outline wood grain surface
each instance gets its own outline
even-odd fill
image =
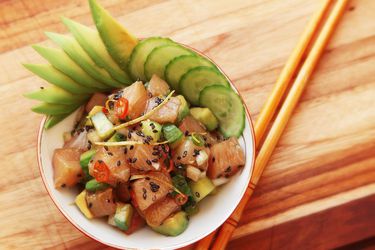
[[[353,249],[361,244],[371,247],[375,231],[375,0],[352,0],[325,52],[261,180],[227,249],[324,249],[348,246]],[[34,43],[53,44],[47,40],[42,31],[66,32],[60,21],[61,14],[92,26],[87,0],[40,0],[36,1],[20,0],[1,0],[0,5],[0,119],[1,125],[0,136],[3,141],[0,145],[2,175],[0,179],[0,249],[104,249],[104,246],[84,236],[67,221],[57,209],[47,194],[40,177],[36,159],[36,139],[41,116],[28,111],[34,102],[22,97],[22,93],[35,89],[46,84],[21,67],[22,62],[40,62],[44,61],[29,46]],[[318,8],[320,1],[312,0],[186,0],[102,0],[103,5],[107,8],[138,37],[156,35],[167,36],[205,52],[218,63],[234,82],[244,97],[254,119],[257,115],[289,54],[292,50],[312,13]]]

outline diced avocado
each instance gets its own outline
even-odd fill
[[[87,135],[88,140],[92,143],[103,141],[102,137],[101,139],[96,130],[92,130],[88,132]],[[90,121],[92,120],[90,119],[89,119]]]
[[[177,97],[180,101],[180,104],[178,112],[177,122],[179,122],[183,120],[189,113],[189,104],[184,97],[185,96],[179,95],[175,97]]]
[[[93,78],[88,74],[77,64],[62,50],[58,48],[54,48],[37,45],[31,46],[54,67],[59,70],[67,76],[71,78],[78,83],[89,88],[93,89],[97,89],[104,90],[108,89],[108,86],[98,81]]]
[[[75,202],[75,203],[80,210],[88,219],[92,219],[93,217],[93,216],[87,205],[86,198],[86,190],[84,190],[76,197]]]
[[[146,120],[141,122],[142,127],[142,131],[145,136],[149,136],[152,137],[153,141],[157,142],[160,138],[161,137],[162,125],[161,125],[158,123],[150,120]]]
[[[91,117],[91,120],[100,138],[105,139],[111,136],[113,133],[114,132],[113,125],[102,111],[100,111]]]
[[[72,33],[75,38],[81,46],[91,58],[99,67],[103,68],[116,80],[128,86],[131,82],[130,78],[126,72],[120,68],[110,55],[106,49],[104,44],[100,37],[99,33],[97,31],[79,23],[67,18],[62,18],[63,22]]]
[[[72,79],[67,76],[63,73],[52,66],[47,64],[24,64],[22,65],[36,75],[50,83],[74,94],[88,94],[92,93],[96,91],[95,89],[85,87],[76,82]]]
[[[122,230],[127,230],[129,227],[130,226],[133,215],[133,208],[130,204],[118,203],[117,202],[116,214],[115,212],[114,221],[116,225],[116,226]]]
[[[203,108],[197,107],[195,108],[191,108],[190,111],[191,115],[196,119],[202,123],[209,131],[212,131],[218,127],[218,121],[217,119],[212,112],[207,108]]]
[[[25,97],[32,99],[54,104],[68,104],[66,105],[75,104],[81,104],[86,101],[89,97],[90,96],[84,95],[75,95],[61,88],[51,85],[51,86],[29,93],[24,94]]]
[[[120,133],[116,132],[108,141],[109,142],[116,142],[125,141],[126,139],[125,135],[124,135]]]
[[[42,102],[42,103],[32,107],[31,110],[36,113],[51,115],[55,115],[66,114],[70,113],[77,109],[80,105],[78,104],[67,105],[59,104],[54,104]]]
[[[85,184],[85,188],[87,191],[94,192],[98,191],[103,190],[109,187],[109,184],[105,183],[98,182],[96,179],[93,179],[89,181]]]
[[[156,227],[152,227],[153,230],[161,234],[169,236],[175,236],[179,235],[186,230],[186,229],[188,225],[188,218],[186,213],[182,211],[180,211],[172,216],[172,217],[167,218],[160,226]]]
[[[63,49],[68,56],[92,77],[101,82],[111,87],[117,88],[122,86],[122,84],[111,77],[109,73],[105,69],[98,67],[95,63],[74,38],[69,36],[51,32],[46,32],[46,35]]]
[[[114,219],[115,214],[113,214],[109,216],[107,222],[109,225],[116,227],[116,225]]]
[[[94,115],[99,112],[102,112],[103,108],[102,106],[94,106],[88,114],[87,118],[90,118]]]
[[[138,39],[127,31],[124,27],[109,14],[103,7],[98,4],[96,0],[89,0],[92,16],[96,25],[98,31],[109,53],[112,57],[123,70],[127,70],[127,66],[129,58],[134,48],[138,42]]]
[[[61,121],[68,116],[70,115],[68,114],[62,114],[60,115],[54,115],[48,116],[48,117],[44,125],[44,128],[47,129],[51,128],[52,127]]]
[[[182,132],[179,128],[172,124],[166,124],[168,125],[164,125],[162,129],[164,138],[170,143],[174,143],[178,141],[183,137],[183,133]]]
[[[201,200],[209,194],[215,189],[215,186],[209,178],[205,177],[204,177],[195,182],[193,181],[189,182],[190,187],[192,192],[193,197],[196,202],[198,202]]]
[[[81,154],[80,159],[80,165],[85,175],[85,179],[87,180],[91,179],[91,176],[89,174],[88,164],[95,154],[96,153],[96,149],[92,149],[90,150],[85,152]]]

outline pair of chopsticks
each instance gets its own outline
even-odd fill
[[[291,54],[278,79],[270,95],[261,111],[255,126],[256,150],[260,147],[262,139],[269,124],[272,119],[279,104],[293,76],[297,75],[275,119],[273,124],[264,140],[263,144],[258,153],[255,164],[253,174],[249,183],[246,191],[241,201],[233,213],[221,227],[200,241],[195,248],[198,250],[205,250],[210,248],[212,240],[216,237],[211,249],[216,250],[225,249],[234,231],[237,226],[245,207],[251,196],[276,146],[307,83],[324,50],[326,45],[346,7],[348,0],[337,0],[332,8],[329,8],[334,1],[330,0],[325,0],[320,9],[315,13],[306,28],[296,47]],[[307,55],[305,60],[303,63],[303,55]]]

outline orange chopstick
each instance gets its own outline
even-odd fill
[[[316,65],[329,38],[339,18],[343,12],[348,0],[339,0],[333,10],[312,48],[295,81],[260,151],[257,158],[253,175],[245,194],[240,203],[229,219],[225,222],[220,231],[219,235],[212,248],[213,249],[224,249],[237,225],[248,200],[252,194],[255,187],[290,117],[293,110],[296,105],[303,90]],[[260,115],[261,119],[257,121],[256,130],[256,137],[259,142],[274,113],[289,82],[298,66],[303,54],[314,34],[329,5],[333,1],[326,1],[320,10],[313,17],[296,48],[288,60],[267,102]],[[208,249],[213,238],[216,232],[214,232],[199,242],[196,249]]]

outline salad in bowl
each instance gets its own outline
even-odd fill
[[[26,68],[52,85],[24,95],[42,102],[31,109],[35,112],[47,115],[39,136],[39,161],[46,187],[54,201],[71,222],[84,232],[88,222],[107,223],[106,233],[115,230],[128,234],[135,234],[147,228],[156,234],[178,238],[188,230],[191,218],[200,217],[206,200],[227,196],[233,190],[236,204],[223,205],[223,212],[215,226],[198,233],[199,240],[221,224],[233,211],[245,191],[254,159],[253,136],[251,121],[242,101],[228,79],[212,61],[195,50],[164,37],[152,37],[140,40],[133,36],[94,0],[89,0],[97,31],[67,18],[62,19],[73,36],[47,32],[47,36],[60,47],[54,48],[37,45],[32,46],[50,64],[25,64]],[[59,204],[73,198],[76,215],[77,210],[81,215],[79,224],[72,222],[71,207]],[[250,139],[250,155],[245,151],[246,143],[244,132]],[[100,233],[92,231],[89,235],[97,239]],[[241,182],[233,183],[232,177]],[[107,244],[120,247],[103,240]]]

